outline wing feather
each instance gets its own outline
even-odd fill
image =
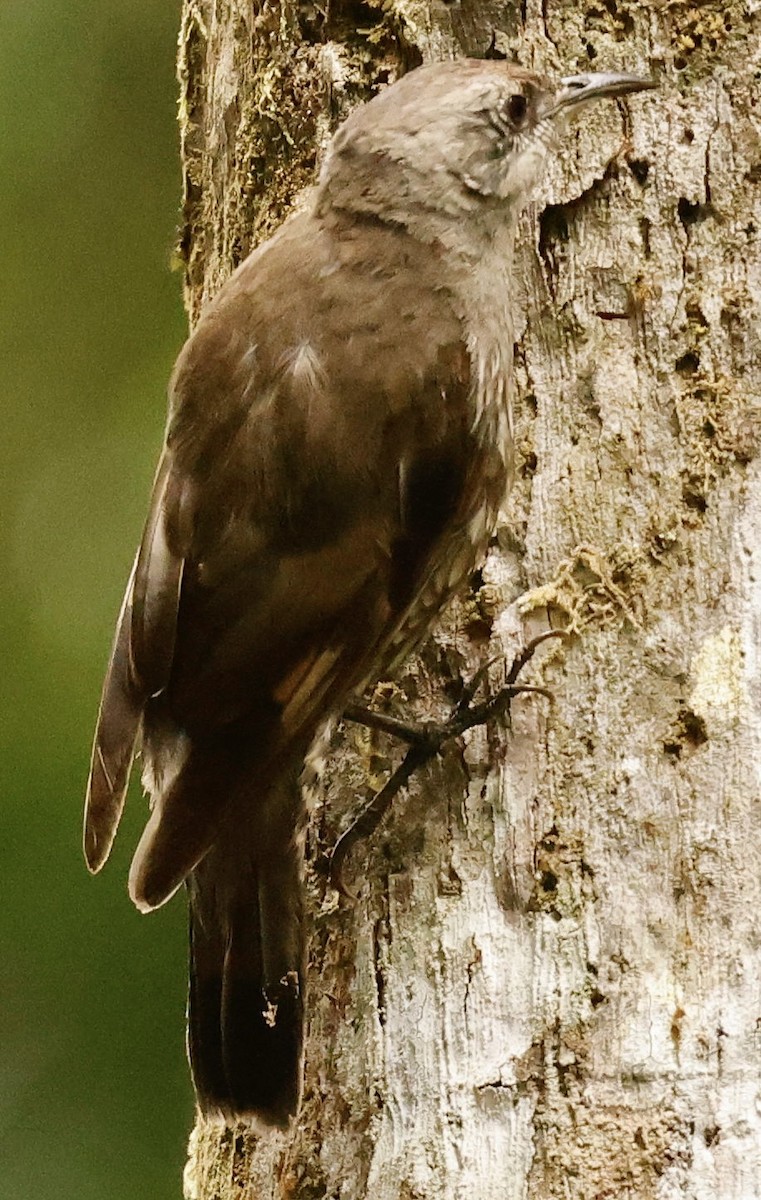
[[[84,853],[88,869],[94,873],[99,871],[108,857],[122,812],[142,713],[142,699],[133,677],[130,658],[130,626],[135,564],[131,573],[119,615],[112,651],[103,688],[94,741],[85,805],[84,836]]]
[[[173,472],[170,455],[165,451],[158,469],[149,514],[137,559],[133,593],[130,642],[131,656],[135,676],[146,695],[154,695],[166,686],[171,672],[177,629],[177,618],[184,563],[184,559],[171,549],[167,533],[167,512],[178,506],[176,497],[179,487]]]
[[[474,446],[468,407],[470,363],[458,307],[438,286],[429,251],[375,229],[343,242],[299,216],[245,264],[209,306],[179,358],[170,390],[168,440],[105,688],[91,777],[86,854],[94,870],[105,860],[121,813],[126,779],[141,724],[154,810],[135,857],[131,880],[133,899],[147,909],[163,902],[212,845],[232,805],[264,803],[268,779],[278,763],[308,742],[323,718],[343,707],[352,691],[388,665],[389,646],[452,544],[452,527],[464,529],[468,515],[461,507]],[[413,255],[416,278],[433,272],[430,288],[406,289]],[[402,344],[386,315],[392,306],[407,329]],[[329,313],[308,343],[303,338],[316,313]],[[378,287],[377,264],[383,265],[386,287]],[[282,279],[293,276],[293,288],[282,294]],[[406,647],[419,638],[415,630],[402,638]]]
[[[173,479],[167,454],[159,466],[144,535],[125,592],[103,688],[93,746],[85,804],[84,831],[84,855],[90,872],[99,872],[109,855],[122,813],[147,699],[165,687],[170,675],[175,641],[183,560],[171,551],[166,532],[166,503]]]

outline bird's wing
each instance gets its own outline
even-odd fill
[[[226,810],[243,788],[250,808],[252,776],[265,796],[268,778],[292,746],[302,750],[323,718],[344,704],[350,692],[375,670],[378,655],[428,579],[443,539],[458,523],[472,442],[468,421],[469,358],[458,318],[446,313],[435,287],[429,289],[431,312],[421,304],[419,288],[393,294],[402,273],[386,266],[383,281],[364,238],[350,288],[331,293],[340,272],[314,236],[306,237],[294,221],[222,291],[184,349],[176,368],[165,457],[104,695],[91,788],[88,861],[96,869],[104,859],[116,828],[142,708],[144,713],[143,752],[149,767],[166,755],[167,739],[182,731],[187,758],[155,789],[153,812],[135,857],[130,890],[143,908],[165,901],[213,843]],[[421,262],[405,266],[416,281],[428,268],[429,251],[420,247]],[[387,318],[397,312],[405,330],[404,349]],[[291,278],[294,290],[282,296],[282,279]],[[109,770],[99,771],[101,753]]]
[[[133,678],[130,660],[130,628],[135,567],[133,567],[122,604],[101,697],[86,794],[83,844],[87,866],[93,874],[101,869],[108,857],[122,812],[142,716],[143,698]]]
[[[118,621],[114,642],[103,688],[94,741],[85,805],[84,849],[87,865],[93,873],[101,869],[109,854],[122,812],[146,700],[167,685],[172,662],[183,561],[168,545],[165,523],[165,510],[170,491],[177,486],[166,453],[159,464],[143,539],[128,582]]]

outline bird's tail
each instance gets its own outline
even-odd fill
[[[302,808],[296,773],[279,779],[249,825],[228,829],[188,877],[190,932],[190,976],[188,1026],[188,1050],[199,1107],[203,1112],[233,1118],[255,1117],[267,1124],[285,1128],[297,1110],[301,1091],[306,943],[304,926]]]

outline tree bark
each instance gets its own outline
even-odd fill
[[[758,0],[565,0],[560,3],[402,0],[390,5],[185,0],[180,44],[181,128],[185,186],[183,247],[191,319],[249,248],[270,233],[312,177],[329,132],[354,103],[417,62],[463,53],[509,55],[545,73],[624,68],[657,73],[661,92],[590,112],[523,226],[515,279],[517,478],[486,566],[400,681],[379,691],[377,701],[419,716],[443,716],[462,679],[493,657],[488,686],[495,691],[508,661],[530,635],[564,625],[572,637],[541,648],[525,679],[551,688],[555,700],[516,699],[510,725],[473,731],[412,782],[378,835],[355,851],[347,869],[361,896],[355,905],[339,899],[326,883],[323,855],[400,752],[383,738],[339,728],[320,776],[310,833],[311,964],[305,1098],[297,1128],[288,1135],[196,1124],[184,1181],[188,1200],[288,1197],[393,1200],[580,1200],[687,1197],[744,1200],[761,1196],[761,964],[756,918],[761,907],[759,769],[761,572],[759,475],[761,142],[754,118],[760,66]]]

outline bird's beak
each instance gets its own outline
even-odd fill
[[[573,111],[591,100],[607,97],[618,97],[641,91],[654,89],[659,85],[653,80],[626,73],[589,73],[561,78],[561,87],[556,96],[554,105],[549,115],[561,112]]]

